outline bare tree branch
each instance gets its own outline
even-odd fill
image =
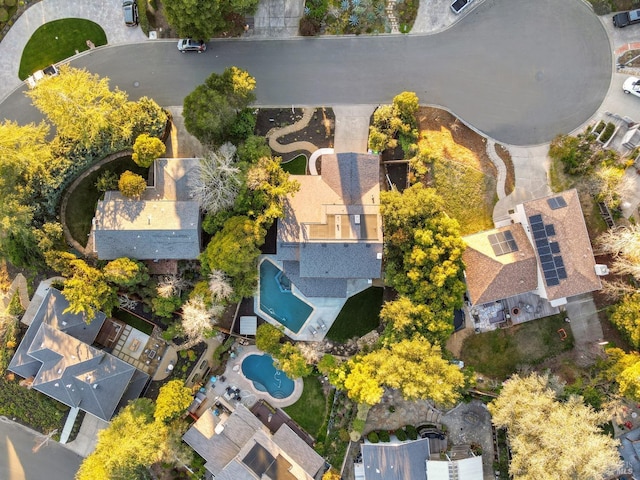
[[[199,173],[192,182],[190,186],[194,199],[198,201],[202,209],[207,212],[214,213],[223,209],[233,207],[241,183],[240,176],[240,169],[234,165],[236,149],[231,143],[225,143],[217,150],[208,152],[200,162]]]

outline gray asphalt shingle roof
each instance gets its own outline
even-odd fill
[[[301,277],[299,273],[300,269],[300,262],[288,261],[283,261],[283,270],[287,277],[306,297],[318,297],[341,298],[345,298],[347,294],[347,279],[343,278],[315,278]]]
[[[306,243],[301,245],[300,252],[300,277],[337,278],[377,278],[381,277],[382,257],[382,243]]]
[[[285,271],[290,280],[307,296],[344,298],[346,294],[346,280],[380,278],[382,262],[382,234],[379,210],[379,157],[375,155],[350,153],[342,153],[335,155],[322,155],[321,176],[294,176],[301,185],[300,191],[286,198],[284,218],[279,220],[277,226],[277,260],[285,263]]]
[[[109,260],[124,257],[128,257],[143,260],[167,260],[196,259],[200,253],[199,204],[193,200],[190,187],[199,172],[200,159],[157,159],[153,166],[154,185],[148,187],[139,200],[126,198],[116,191],[107,191],[103,200],[98,202],[94,219],[94,247],[99,259]]]
[[[372,444],[366,443],[361,446],[362,458],[366,480],[426,480],[426,461],[429,457],[429,439],[420,439],[415,441],[398,444]]]
[[[142,259],[196,259],[200,253],[199,205],[192,201],[139,201],[122,198],[117,192],[108,192],[103,201],[99,201],[96,209],[94,233],[95,247],[99,258],[107,260],[123,257]]]
[[[105,318],[101,312],[91,324],[86,325],[81,316],[63,312],[69,304],[61,293],[50,288],[9,365],[9,370],[25,378],[34,377],[31,387],[67,405],[79,408],[106,421],[110,420],[123,398],[139,393],[149,377],[125,362],[86,343],[94,340]],[[74,333],[84,340],[75,338]],[[131,380],[135,380],[134,384],[130,386]]]

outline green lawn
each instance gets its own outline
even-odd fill
[[[382,305],[383,289],[378,287],[372,287],[348,299],[326,336],[332,340],[339,342],[344,342],[353,337],[359,337],[375,329],[379,326],[379,313]]]
[[[88,175],[77,187],[71,194],[67,203],[66,216],[65,220],[72,236],[77,241],[82,245],[86,245],[88,236],[91,228],[91,223],[95,213],[96,204],[102,194],[95,187],[98,176],[106,170],[110,170],[119,175],[126,170],[139,174],[146,178],[148,174],[148,169],[141,168],[134,163],[130,157],[124,157],[111,162],[98,170]]]
[[[307,159],[306,155],[302,154],[285,163],[282,163],[282,169],[292,175],[306,175],[307,165]]]
[[[112,313],[113,317],[122,321],[136,329],[148,335],[152,334],[154,325],[151,323],[137,316],[132,314],[127,311],[116,308]]]
[[[560,314],[554,316],[532,321],[505,329],[500,329],[490,332],[472,335],[466,338],[463,345],[461,357],[465,364],[474,368],[480,373],[498,379],[504,379],[516,371],[519,366],[533,366],[564,351],[571,350],[573,346],[573,339],[571,332],[570,325],[564,322],[564,315]],[[564,329],[568,336],[563,342],[558,333],[559,328]]]
[[[34,72],[51,64],[59,62],[76,54],[76,50],[80,52],[88,50],[87,40],[91,40],[95,46],[106,45],[107,39],[104,30],[97,24],[88,20],[73,18],[68,18],[47,23],[38,28],[28,41],[23,51],[19,71],[19,77],[22,81]]]
[[[321,383],[318,378],[314,376],[303,378],[304,384],[304,389],[301,397],[297,402],[290,406],[283,409],[286,413],[308,433],[317,439],[319,431],[323,424],[327,413],[327,400],[324,394]]]

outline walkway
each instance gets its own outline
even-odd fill
[[[598,343],[603,341],[603,332],[593,297],[590,293],[570,298],[566,306],[566,312],[567,316],[570,320],[570,326],[574,339],[576,352],[579,353],[576,359],[577,365],[586,366],[592,364],[598,355],[602,353],[602,346]]]

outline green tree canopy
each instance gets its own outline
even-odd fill
[[[281,347],[281,340],[284,335],[282,326],[280,329],[268,323],[264,323],[259,325],[256,332],[256,345],[260,350],[276,356],[279,352]]]
[[[148,269],[145,264],[139,261],[123,257],[111,261],[103,268],[103,273],[107,281],[123,287],[129,287],[141,284],[145,284],[149,279]]]
[[[102,311],[108,315],[117,304],[117,296],[114,288],[109,285],[101,271],[88,265],[86,262],[80,259],[70,261],[70,265],[73,270],[73,275],[65,281],[63,294],[69,303],[69,307],[64,311],[76,314],[83,314],[86,322],[89,323],[94,319],[98,311]]]
[[[200,85],[185,98],[183,113],[185,121],[185,128],[193,135],[204,144],[212,146],[222,145],[226,141],[233,140],[231,132],[237,120],[238,114],[255,100],[254,92],[256,80],[245,71],[235,67],[228,67],[221,75],[213,73],[206,79],[204,84]]]
[[[410,338],[416,334],[420,334],[433,343],[443,345],[453,332],[454,328],[450,315],[440,313],[436,314],[432,311],[429,304],[415,303],[406,296],[402,295],[395,300],[385,303],[380,313],[381,320],[388,326],[391,331],[391,337],[396,340],[404,338]]]
[[[186,387],[183,380],[173,380],[168,382],[160,388],[154,413],[154,417],[156,421],[166,423],[175,419],[186,411],[193,399],[192,390]]]
[[[151,136],[145,133],[143,133],[137,137],[134,143],[132,158],[135,163],[143,168],[150,167],[155,160],[165,154],[166,150],[166,146],[159,138]]]
[[[451,405],[460,397],[460,390],[465,384],[464,375],[457,366],[442,358],[441,348],[437,345],[433,345],[419,335],[366,354],[358,356],[342,364],[339,368],[341,372],[337,376],[339,385],[346,389],[349,397],[359,403],[374,405],[380,402],[385,387],[398,389],[406,400],[430,399],[439,404]]]
[[[252,205],[260,212],[257,217],[257,221],[268,228],[276,218],[282,218],[284,214],[284,203],[287,195],[296,193],[300,187],[299,182],[290,179],[290,175],[282,169],[280,157],[262,157],[253,165],[248,170],[246,174],[246,187],[252,191]]]
[[[372,125],[370,126],[368,146],[375,151],[382,151],[388,148],[396,148],[399,142],[406,156],[416,149],[415,143],[418,137],[418,124],[416,116],[419,104],[417,95],[412,92],[403,92],[394,97],[392,104],[379,106],[374,113]]]
[[[498,398],[488,405],[494,425],[499,428],[506,428],[513,454],[509,470],[511,475],[520,480],[533,480],[600,479],[620,464],[617,449],[618,442],[604,433],[598,426],[609,420],[606,412],[597,412],[584,404],[581,397],[571,396],[564,402],[559,401],[549,376],[541,376],[535,373],[525,377],[515,375],[505,382]]]
[[[276,362],[280,370],[284,371],[287,376],[292,379],[296,379],[301,377],[305,377],[311,374],[313,370],[312,366],[308,364],[297,346],[290,343],[284,343],[281,347],[277,355]]]
[[[406,296],[416,305],[424,304],[429,307],[419,312],[424,324],[430,331],[443,332],[443,326],[448,323],[452,332],[453,310],[461,305],[466,287],[463,276],[464,268],[462,257],[465,248],[465,244],[460,235],[458,224],[443,212],[443,202],[433,189],[426,188],[421,184],[415,184],[401,193],[394,191],[381,193],[381,210],[385,232],[385,252],[386,256],[385,275],[387,282],[401,294]],[[433,319],[433,325],[428,324],[429,314]],[[407,326],[407,322],[400,319],[399,324]],[[411,315],[419,313],[414,310]]]
[[[148,399],[137,399],[128,404],[111,422],[108,427],[98,433],[98,440],[95,450],[83,461],[76,476],[76,480],[114,480],[126,478],[139,478],[137,474],[140,467],[147,467],[163,458],[165,453],[168,430],[164,423],[154,421],[154,406],[152,401]]]
[[[248,297],[252,295],[257,283],[257,261],[260,254],[260,247],[264,241],[265,231],[259,224],[245,216],[235,216],[226,221],[222,230],[215,234],[200,258],[207,271],[220,270],[229,276],[236,298]]]

